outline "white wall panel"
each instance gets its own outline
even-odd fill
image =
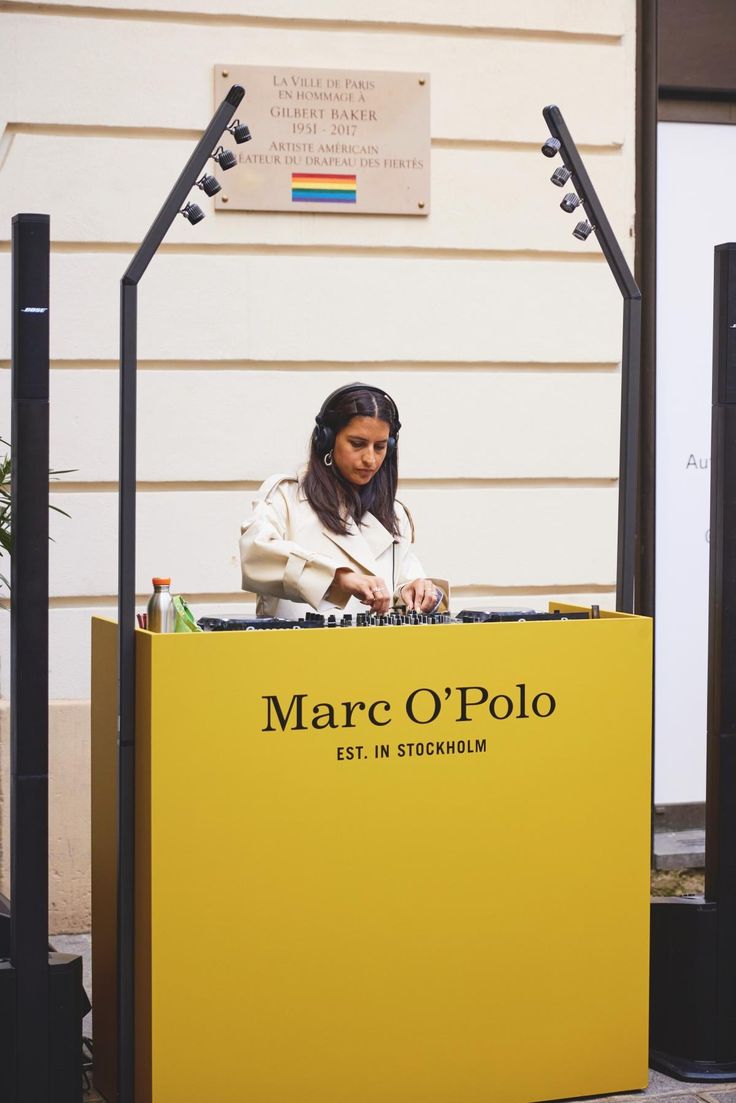
[[[599,253],[595,237],[583,244],[571,236],[577,217],[563,214],[558,207],[564,192],[548,183],[552,170],[560,163],[545,160],[537,150],[435,148],[431,159],[432,215],[427,218],[399,218],[387,216],[319,217],[306,213],[271,214],[215,210],[204,196],[196,198],[208,215],[194,230],[183,218],[175,221],[165,241],[192,244],[308,246],[316,245],[467,250],[562,251],[578,255]],[[53,241],[96,242],[140,242],[160,205],[191,153],[193,140],[133,138],[15,133],[0,172],[0,237],[9,239],[11,215],[24,208],[51,212]],[[627,184],[628,162],[619,154],[590,154],[585,157],[589,174],[625,251],[634,250],[629,233],[631,210]],[[75,196],[68,185],[83,165],[94,165],[94,186]],[[29,165],[54,165],[54,171],[28,174]],[[226,193],[229,177],[222,178]]]
[[[306,34],[300,28],[166,22],[151,20],[72,18],[6,13],[0,45],[0,70],[4,75],[8,101],[7,118],[13,122],[191,128],[205,126],[213,111],[213,64],[276,64],[284,66],[425,71],[432,73],[432,137],[535,142],[548,134],[540,112],[545,103],[560,104],[577,143],[620,144],[625,136],[627,110],[633,110],[633,84],[624,71],[625,54],[618,44],[487,37],[317,31]],[[247,118],[247,104],[239,113]]]
[[[674,123],[658,124],[657,263],[656,568],[655,679],[655,800],[664,803],[704,801],[706,794],[706,755],[708,712],[708,653],[709,649],[712,383],[714,245],[734,241],[733,176],[736,166],[736,132],[730,125]],[[692,217],[700,193],[682,167],[683,163],[698,164],[711,181],[707,203],[696,219]]]
[[[618,403],[621,379],[615,373],[436,371],[425,377],[416,372],[362,372],[214,371],[140,371],[138,387],[138,479],[145,482],[259,481],[274,471],[293,471],[304,462],[314,415],[329,392],[363,374],[368,382],[386,389],[395,398],[402,418],[400,474],[406,479],[616,478],[618,474]],[[118,481],[118,370],[58,370],[51,377],[51,466],[76,469],[65,479],[74,483]],[[9,437],[9,371],[0,372],[0,437]]]
[[[139,288],[139,357],[144,359],[367,360],[546,362],[615,362],[620,354],[621,298],[605,262],[495,261],[386,258],[167,254],[156,257]],[[51,354],[54,359],[115,359],[118,354],[119,280],[128,263],[124,254],[55,254],[52,258]],[[9,300],[10,256],[0,254],[0,299]],[[9,358],[10,336],[7,328],[0,333],[0,359]]]
[[[615,488],[504,488],[483,489],[462,488],[447,492],[412,488],[401,492],[413,514],[418,535],[418,547],[425,570],[459,585],[525,587],[537,579],[540,586],[608,585],[615,581],[616,526],[617,492]]]
[[[295,20],[305,27],[312,21],[333,21],[348,27],[352,22],[417,24],[416,31],[424,24],[430,32],[434,25],[470,30],[521,29],[533,31],[544,30],[561,33],[618,35],[625,29],[628,7],[623,0],[526,0],[522,3],[510,4],[505,0],[443,0],[352,0],[348,6],[344,0],[311,0],[308,6],[301,0],[167,0],[136,0],[137,10],[230,14],[246,17]],[[95,8],[126,9],[123,0],[95,0]],[[89,0],[71,0],[71,6],[89,7]],[[49,4],[69,6],[70,0],[48,0]]]
[[[138,241],[193,144],[173,137],[176,127],[190,132],[206,123],[213,109],[213,61],[430,70],[433,80],[433,213],[429,219],[332,218],[214,213],[195,232],[180,219],[168,239],[193,250],[158,256],[141,285],[140,356],[170,368],[140,372],[139,477],[151,483],[257,481],[268,471],[297,464],[315,407],[328,390],[361,371],[318,371],[319,363],[370,362],[367,378],[394,392],[403,414],[402,470],[406,480],[440,480],[439,487],[406,487],[422,530],[424,552],[450,566],[481,602],[494,587],[612,585],[614,568],[616,477],[619,379],[615,372],[529,371],[528,364],[609,365],[619,360],[620,298],[601,261],[543,259],[544,251],[590,258],[598,246],[576,244],[547,177],[551,168],[532,148],[545,137],[542,104],[559,101],[577,142],[624,151],[584,156],[625,251],[632,255],[634,2],[447,0],[315,0],[307,12],[298,0],[141,0],[136,13],[37,14],[38,9],[5,14],[0,56],[8,90],[6,115],[14,126],[0,178],[0,225],[17,209],[49,209],[55,241],[90,243],[89,252],[59,250],[52,259],[52,356],[71,365],[52,375],[52,464],[77,467],[74,482],[113,482],[117,473],[117,373],[109,370],[74,370],[74,361],[116,360],[119,280],[130,254],[106,250],[107,243]],[[153,570],[176,569],[197,592],[224,592],[239,585],[234,541],[245,492],[143,492],[138,499],[142,588]],[[57,591],[79,600],[114,590],[117,523],[114,494],[58,493],[73,519],[54,517],[53,572]],[[68,642],[80,609],[54,610],[53,694],[63,696],[76,677]],[[80,196],[69,185],[81,165],[91,166],[93,186]],[[443,479],[508,480],[505,486],[442,486]],[[470,251],[529,253],[519,260],[460,257]],[[475,535],[472,548],[450,537],[458,520]],[[9,256],[0,253],[0,296],[7,299]],[[463,363],[508,365],[503,371],[457,371]],[[23,133],[35,124],[70,127],[66,133]],[[8,372],[0,372],[0,415],[7,407]],[[510,148],[463,148],[464,142],[518,143]],[[0,330],[0,360],[9,357],[8,333]],[[406,361],[413,370],[375,371]],[[568,479],[583,485],[550,487],[549,481]],[[335,255],[298,255],[335,246]],[[379,252],[340,256],[350,247]],[[179,360],[202,369],[179,373]],[[421,363],[448,368],[422,373]],[[277,431],[267,411],[279,410]],[[302,362],[310,371],[282,370]],[[380,250],[410,251],[392,258]]]
[[[415,516],[419,551],[425,570],[461,585],[509,587],[610,585],[615,580],[616,494],[615,488],[460,488],[449,492],[411,487],[400,492]],[[237,543],[241,521],[249,510],[252,493],[236,491],[161,491],[140,494],[137,507],[138,541],[136,590],[147,594],[152,575],[171,574],[176,591],[223,594],[240,590],[240,573]],[[113,595],[117,589],[117,494],[103,492],[52,494],[51,501],[69,511],[71,519],[52,515],[51,530],[55,540],[50,549],[51,594],[59,595]]]
[[[139,476],[147,485],[138,496],[138,589],[144,605],[153,573],[171,572],[175,590],[194,596],[196,614],[252,610],[252,595],[241,594],[237,539],[252,493],[244,485],[299,463],[315,410],[328,390],[361,375],[393,392],[402,412],[402,495],[414,512],[425,568],[449,577],[456,588],[452,607],[546,606],[547,598],[614,605],[621,300],[594,238],[581,245],[570,236],[576,218],[558,211],[561,193],[547,182],[554,166],[537,153],[547,133],[541,107],[559,103],[627,257],[633,259],[636,0],[253,0],[49,0],[44,5],[11,3],[0,28],[0,300],[10,303],[9,219],[18,209],[49,211],[52,231],[52,466],[77,468],[72,487],[51,497],[72,516],[52,515],[50,645],[52,740],[64,756],[53,761],[58,799],[75,819],[55,828],[54,876],[70,881],[63,858],[72,847],[79,872],[89,824],[77,797],[88,745],[81,735],[89,687],[90,613],[114,615],[117,566],[117,372],[120,276],[214,110],[214,62],[431,72],[433,213],[427,218],[214,212],[196,229],[178,219],[140,287]],[[0,436],[8,432],[10,327],[0,325]],[[9,693],[8,612],[0,609],[0,697]],[[67,903],[70,924],[87,923],[86,881]],[[0,878],[7,808],[6,760],[0,766]],[[69,737],[79,756],[63,774]]]

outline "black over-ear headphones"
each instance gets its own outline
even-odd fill
[[[319,454],[323,457],[331,451],[335,442],[335,429],[328,424],[326,419],[335,400],[352,392],[368,391],[379,395],[388,401],[392,410],[391,417],[390,433],[387,443],[387,455],[391,455],[396,449],[398,436],[401,425],[396,404],[388,394],[379,388],[361,383],[354,383],[340,387],[328,395],[315,419],[316,424],[313,435],[314,441]],[[361,416],[358,412],[356,407],[356,416]]]

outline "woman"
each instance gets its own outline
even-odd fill
[[[447,610],[446,590],[427,578],[413,550],[413,524],[408,511],[397,499],[399,413],[392,399],[378,388],[354,382],[335,391],[322,404],[311,439],[308,467],[299,478],[280,475],[266,479],[254,501],[253,512],[243,524],[240,542],[243,588],[258,593],[257,615],[297,619],[309,611],[386,614],[392,607],[425,613]]]

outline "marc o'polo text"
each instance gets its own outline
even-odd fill
[[[483,685],[447,687],[439,691],[429,687],[417,687],[400,704],[401,713],[416,725],[427,725],[440,720],[459,723],[495,720],[547,719],[556,711],[557,701],[549,691],[532,692],[523,681],[508,692],[493,693]],[[283,698],[275,694],[262,696],[264,712],[262,732],[353,729],[365,724],[378,729],[390,725],[394,716],[394,705],[384,698],[372,701],[348,700],[338,702],[312,701],[309,694],[298,693]]]

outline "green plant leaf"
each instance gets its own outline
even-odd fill
[[[12,445],[0,436],[0,443],[10,450],[0,460],[0,558],[4,553],[12,555],[11,500],[11,475],[12,465],[10,449]],[[73,473],[79,469],[50,469],[48,478],[53,481],[62,475]],[[59,506],[49,504],[49,508],[69,519],[71,515]],[[6,576],[0,574],[0,582],[10,591],[10,583]]]

